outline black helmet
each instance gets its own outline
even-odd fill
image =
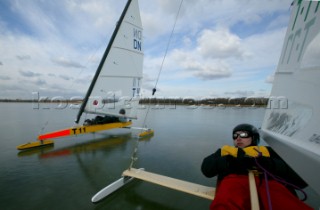
[[[126,112],[125,109],[120,109],[119,112],[119,114],[125,115]]]
[[[233,130],[233,133],[231,134],[233,134],[238,131],[247,131],[250,137],[251,136],[252,138],[252,142],[251,146],[257,146],[259,144],[260,138],[259,132],[257,128],[249,124],[241,124],[237,125]]]

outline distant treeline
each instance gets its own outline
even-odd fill
[[[154,105],[158,104],[171,105],[184,105],[193,106],[191,105],[199,106],[203,105],[212,106],[222,106],[220,105],[226,106],[230,105],[231,106],[235,106],[239,105],[244,106],[267,106],[268,104],[268,98],[251,98],[243,97],[241,98],[209,98],[197,100],[198,99],[188,98],[173,98],[175,99],[169,98],[170,99],[162,98],[144,98],[140,99],[140,104],[149,104]]]
[[[182,98],[144,98],[140,99],[139,103],[142,104],[149,105],[147,104],[154,105],[184,105],[193,106],[191,105],[199,106],[203,105],[212,106],[239,106],[267,106],[269,98],[251,98],[243,97],[241,98],[208,98],[204,99]],[[33,99],[0,99],[0,102],[19,102],[30,103],[34,102],[53,103],[80,103],[83,101],[81,100],[49,100],[51,99],[43,100],[38,101]]]

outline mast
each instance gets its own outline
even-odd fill
[[[83,113],[89,98],[91,94],[95,84],[98,78],[103,66],[106,59],[111,49],[116,36],[122,23],[126,13],[130,5],[132,0],[128,0],[124,9],[122,13],[114,31],[107,47],[104,53],[96,72],[91,83],[84,99],[82,103],[79,111],[76,118],[75,123],[77,123],[78,124],[82,114]]]

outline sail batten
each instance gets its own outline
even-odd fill
[[[79,111],[75,122],[78,123],[83,112],[99,114],[104,113],[108,113],[108,115],[118,116],[120,111],[126,109],[125,117],[131,118],[136,115],[134,107],[138,105],[140,93],[140,86],[142,78],[143,54],[142,26],[139,9],[138,0],[128,0],[108,45],[85,97]],[[109,100],[114,99],[113,109],[109,111],[109,107],[104,102]]]

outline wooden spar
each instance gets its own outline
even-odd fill
[[[257,190],[255,181],[254,174],[252,171],[249,171],[248,178],[249,176],[249,185],[250,193],[251,209],[253,210],[257,210],[261,209],[259,207],[259,202]]]
[[[104,188],[91,198],[93,203],[97,202],[101,200],[124,186],[128,183],[135,178],[140,180],[145,181],[175,190],[191,194],[206,199],[213,200],[215,197],[216,188],[212,187],[205,186],[198,184],[185,181],[145,171],[144,169],[139,169],[131,168],[124,171],[122,175],[123,177]],[[255,180],[254,173],[250,170],[248,174],[250,195],[251,207],[252,210],[260,210],[259,203],[258,195]]]
[[[130,169],[123,172],[123,176],[133,177],[138,179],[160,185],[169,188],[187,193],[198,196],[204,198],[212,200],[214,199],[215,192],[215,188],[201,185],[169,177],[153,173],[147,172],[146,171],[133,168]]]
[[[91,133],[99,131],[113,129],[118,128],[122,128],[128,126],[129,126],[133,123],[130,121],[126,122],[120,122],[103,124],[93,125],[88,125],[73,127],[48,133],[44,134],[38,136],[38,140],[42,141],[46,139],[49,139],[62,137],[76,135],[82,134]]]

